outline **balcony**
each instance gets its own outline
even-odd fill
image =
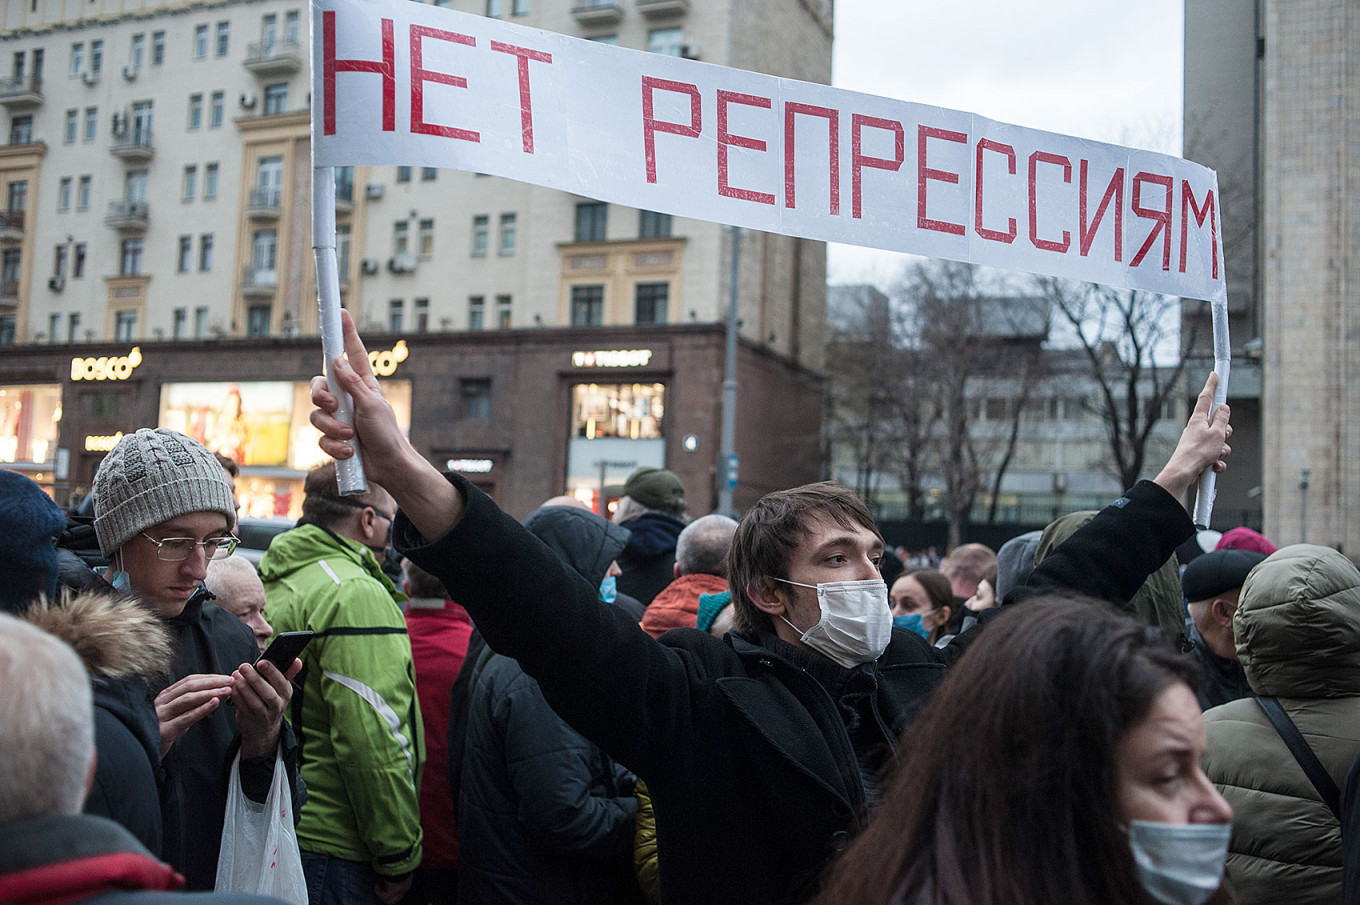
[[[241,295],[248,297],[257,298],[274,296],[277,288],[277,271],[271,268],[267,269],[248,265],[243,268],[240,285]]]
[[[0,211],[0,241],[21,241],[24,235],[25,211],[21,210],[11,210],[9,211]]]
[[[278,218],[280,214],[280,188],[276,186],[255,187],[250,190],[246,212],[248,218],[256,220],[273,220]]]
[[[291,75],[299,71],[303,62],[301,48],[298,42],[278,41],[258,42],[249,44],[244,63],[246,69],[259,76],[266,77],[282,75]]]
[[[141,129],[126,129],[114,132],[114,141],[109,151],[115,156],[129,162],[148,162],[154,157],[151,132],[149,128]]]
[[[688,11],[690,6],[689,0],[636,0],[637,9],[646,17],[650,19],[659,19],[679,15]]]
[[[620,22],[623,16],[623,9],[620,0],[589,0],[581,5],[575,7],[570,11],[577,22],[584,25],[611,25]]]
[[[145,231],[149,222],[147,202],[141,201],[121,200],[110,202],[105,218],[105,224],[121,231]]]
[[[21,109],[39,106],[43,103],[43,84],[41,79],[28,77],[15,79],[13,78],[0,80],[0,104],[9,109]]]

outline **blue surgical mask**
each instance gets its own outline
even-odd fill
[[[110,582],[114,589],[121,591],[128,591],[130,588],[130,578],[127,571],[119,570],[113,573]]]
[[[919,613],[912,613],[893,617],[892,622],[894,626],[908,629],[927,639],[931,633],[931,629],[924,626],[923,621],[923,614]]]
[[[1178,825],[1133,820],[1128,827],[1129,841],[1140,884],[1154,901],[1163,905],[1201,905],[1213,895],[1221,884],[1231,832],[1231,823]]]
[[[611,575],[604,578],[601,583],[599,589],[599,594],[600,600],[606,603],[615,603],[617,596],[617,585],[616,576]]]

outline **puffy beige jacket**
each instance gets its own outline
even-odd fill
[[[1277,698],[1340,789],[1360,749],[1360,571],[1338,551],[1318,546],[1296,545],[1279,550],[1252,570],[1244,584],[1234,623],[1237,653],[1255,693]],[[1226,869],[1243,905],[1325,905],[1340,902],[1342,854],[1339,825],[1255,700],[1248,698],[1213,708],[1204,714],[1209,744],[1203,767],[1234,808],[1234,827]]]

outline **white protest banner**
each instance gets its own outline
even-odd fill
[[[497,175],[631,207],[812,239],[873,247],[1213,301],[1220,405],[1227,391],[1226,295],[1217,174],[1181,158],[1000,123],[976,115],[602,44],[421,3],[375,0],[312,0],[312,143],[314,167],[381,164],[449,168]],[[1207,523],[1214,493],[1211,472],[1202,485],[1195,520]]]
[[[316,167],[367,164],[425,165],[493,174],[628,206],[815,239],[867,246],[1206,299],[1223,290],[1223,272],[1216,174],[1179,158],[999,123],[974,115],[597,43],[425,4],[374,0],[317,0],[313,4],[313,138]]]

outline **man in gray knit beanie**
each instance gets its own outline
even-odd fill
[[[171,430],[143,428],[122,438],[99,466],[93,484],[96,535],[112,564],[107,577],[149,604],[171,632],[177,654],[164,687],[152,687],[161,739],[163,858],[187,878],[190,890],[213,889],[224,818],[231,764],[239,749],[241,787],[249,798],[262,803],[269,792],[280,744],[291,785],[297,791],[296,745],[282,718],[292,694],[290,679],[302,666],[296,659],[286,674],[264,660],[254,666],[259,650],[251,633],[235,616],[210,602],[215,598],[202,587],[209,560],[229,555],[234,548],[235,502],[230,478],[211,452],[191,438]]]

